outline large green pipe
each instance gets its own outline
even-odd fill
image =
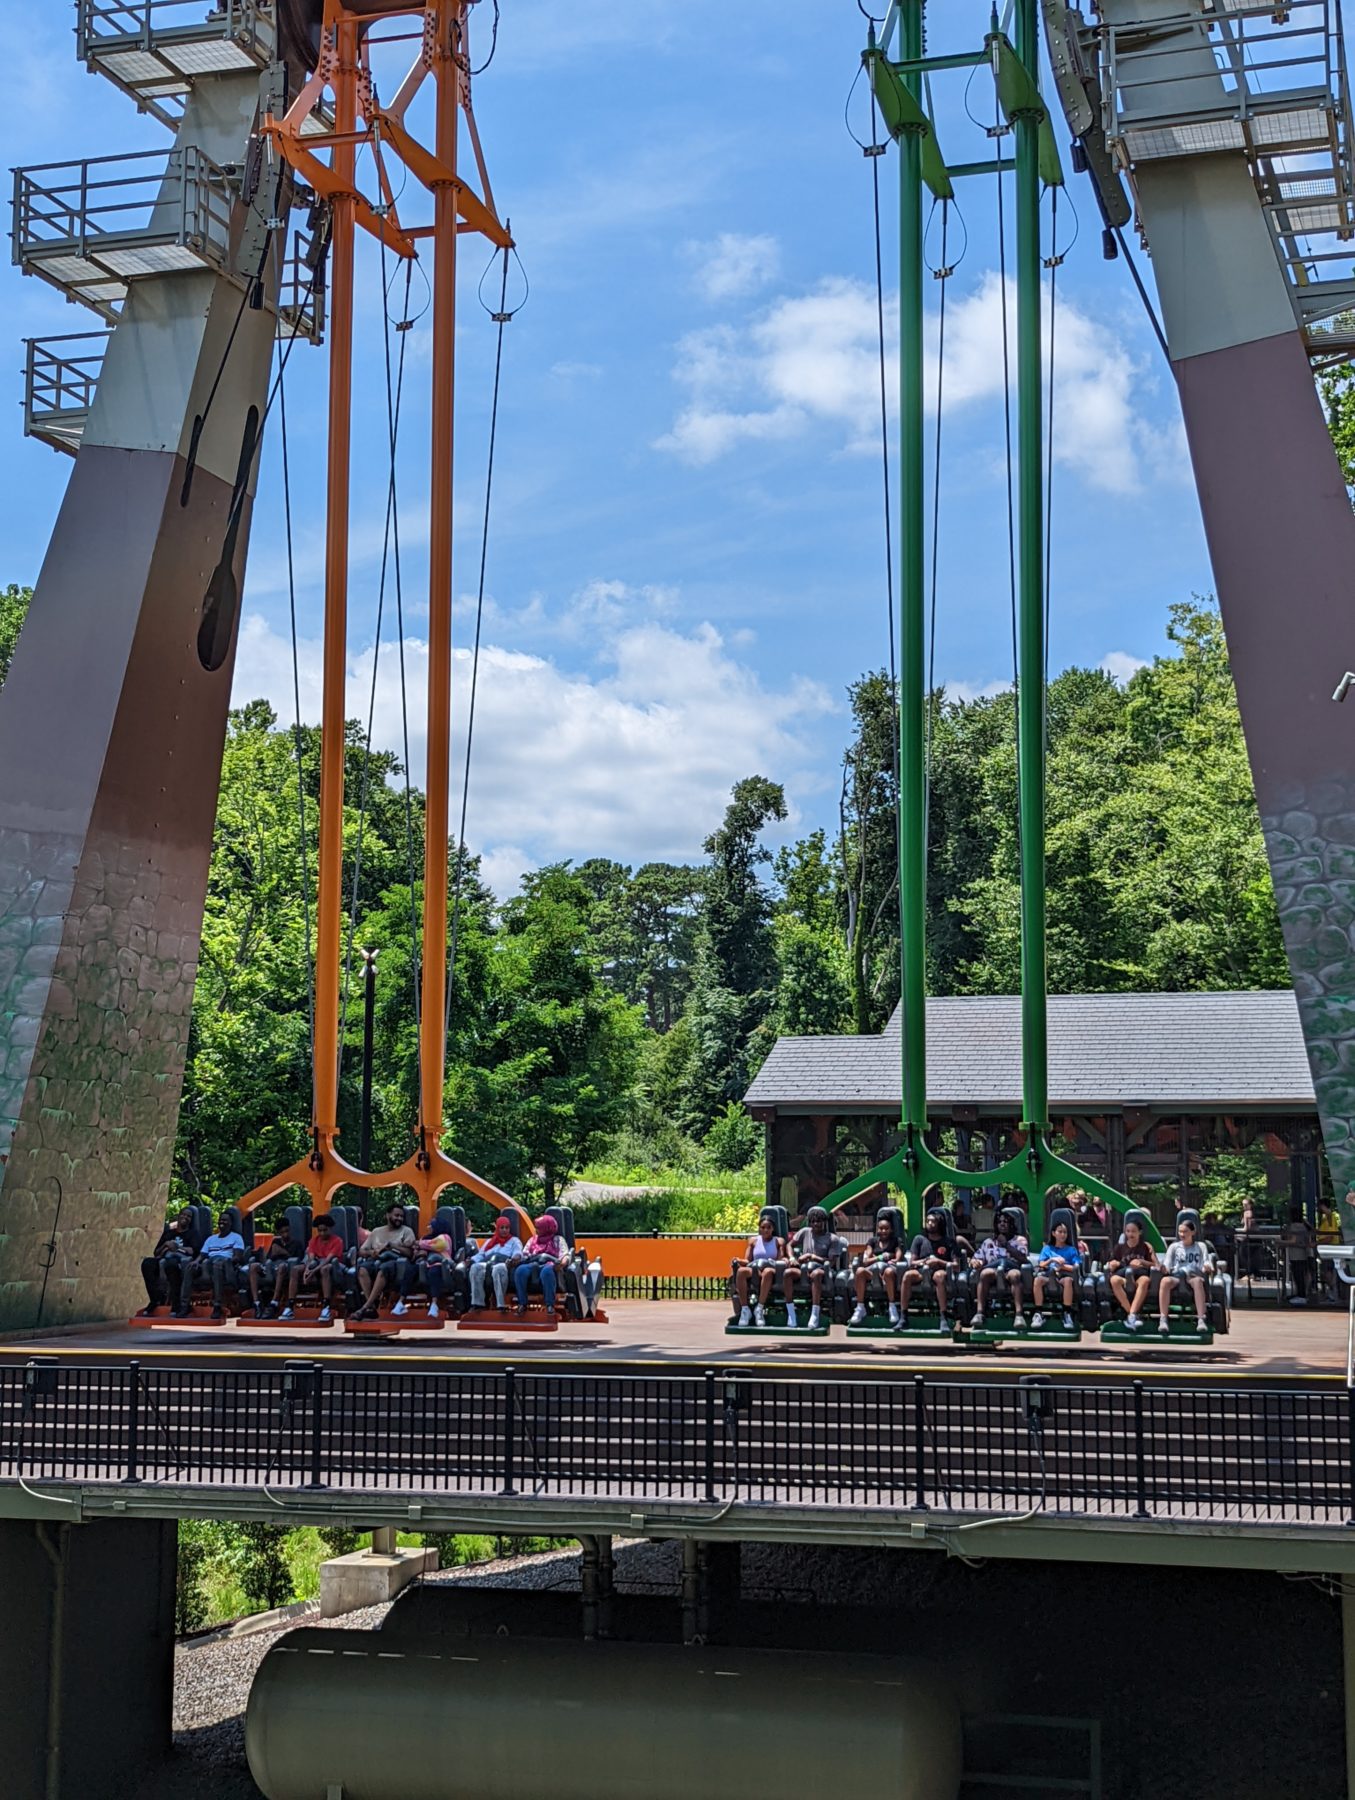
[[[1043,559],[1041,273],[1039,222],[1038,117],[1026,112],[1016,119],[1016,256],[1018,295],[1019,590],[1018,725],[1024,1123],[1042,1129],[1048,1126],[1047,1067],[1045,851],[1045,656]],[[1015,50],[1033,79],[1039,67],[1038,0],[1017,0]]]
[[[922,1667],[891,1658],[624,1644],[407,1637],[393,1633],[311,1629],[289,1632],[268,1652],[254,1681],[246,1717],[246,1747],[251,1773],[267,1800],[316,1800],[332,1790],[348,1800],[627,1800],[758,1800],[787,1792],[808,1800],[957,1800],[962,1760],[959,1713],[947,1688]]]
[[[922,140],[915,132],[905,130],[900,137],[900,688],[899,714],[902,1112],[905,1146],[925,1129],[927,1110],[925,953],[927,784],[925,753],[926,664],[925,635],[924,373]],[[915,62],[922,54],[922,0],[903,0],[899,20],[899,58]],[[921,76],[907,71],[902,80],[920,98]]]

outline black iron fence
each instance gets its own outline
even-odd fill
[[[352,1371],[300,1360],[270,1368],[88,1367],[42,1357],[0,1367],[0,1482],[164,1485],[320,1493],[692,1504],[911,1509],[934,1514],[1034,1513],[1082,1518],[1355,1524],[1355,1406],[1344,1391],[1156,1387],[1137,1381],[1117,1387],[999,1386],[916,1377],[893,1381],[773,1381],[732,1373],[638,1376],[502,1372]]]

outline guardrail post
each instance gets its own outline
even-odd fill
[[[704,1443],[705,1499],[713,1504],[717,1498],[715,1483],[717,1416],[716,1372],[712,1369],[707,1369],[704,1376],[705,1398]]]
[[[512,1497],[516,1495],[515,1478],[516,1428],[515,1424],[517,1399],[516,1386],[516,1369],[510,1366],[503,1371],[504,1387],[504,1411],[502,1445],[502,1477],[501,1496]]]
[[[323,1366],[317,1361],[312,1367],[310,1390],[311,1411],[309,1453],[309,1471],[306,1486],[315,1489],[326,1486],[322,1472],[322,1452],[323,1444],[322,1421],[322,1400]]]
[[[1137,1506],[1133,1517],[1146,1520],[1150,1515],[1147,1503],[1147,1487],[1144,1394],[1144,1383],[1140,1378],[1133,1381],[1135,1481]]]
[[[926,1492],[925,1449],[926,1419],[925,1377],[919,1374],[914,1379],[915,1456],[916,1460],[916,1478],[913,1510],[925,1511],[929,1509]]]
[[[128,1404],[126,1470],[123,1480],[125,1484],[135,1484],[140,1482],[139,1455],[141,1378],[141,1364],[135,1360],[128,1365],[126,1389]]]
[[[660,1297],[659,1286],[659,1279],[658,1275],[651,1275],[651,1292],[650,1297],[652,1301],[658,1301]],[[651,1232],[652,1236],[656,1241],[660,1236],[659,1227],[652,1227]]]

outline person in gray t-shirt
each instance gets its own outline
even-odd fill
[[[1185,1216],[1178,1218],[1176,1239],[1167,1247],[1163,1261],[1164,1270],[1159,1287],[1159,1332],[1164,1336],[1169,1334],[1169,1314],[1172,1296],[1178,1285],[1186,1286],[1194,1298],[1197,1318],[1197,1329],[1202,1333],[1207,1332],[1207,1276],[1213,1272],[1213,1261],[1207,1246],[1202,1242],[1195,1220]]]

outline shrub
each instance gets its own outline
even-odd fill
[[[178,1524],[175,1612],[175,1631],[179,1637],[202,1629],[209,1621],[210,1609],[204,1576],[212,1553],[211,1538],[215,1528],[207,1522],[184,1520]]]
[[[750,1167],[762,1146],[763,1130],[736,1101],[731,1101],[711,1125],[705,1139],[704,1158],[710,1168],[724,1172],[738,1172]]]

